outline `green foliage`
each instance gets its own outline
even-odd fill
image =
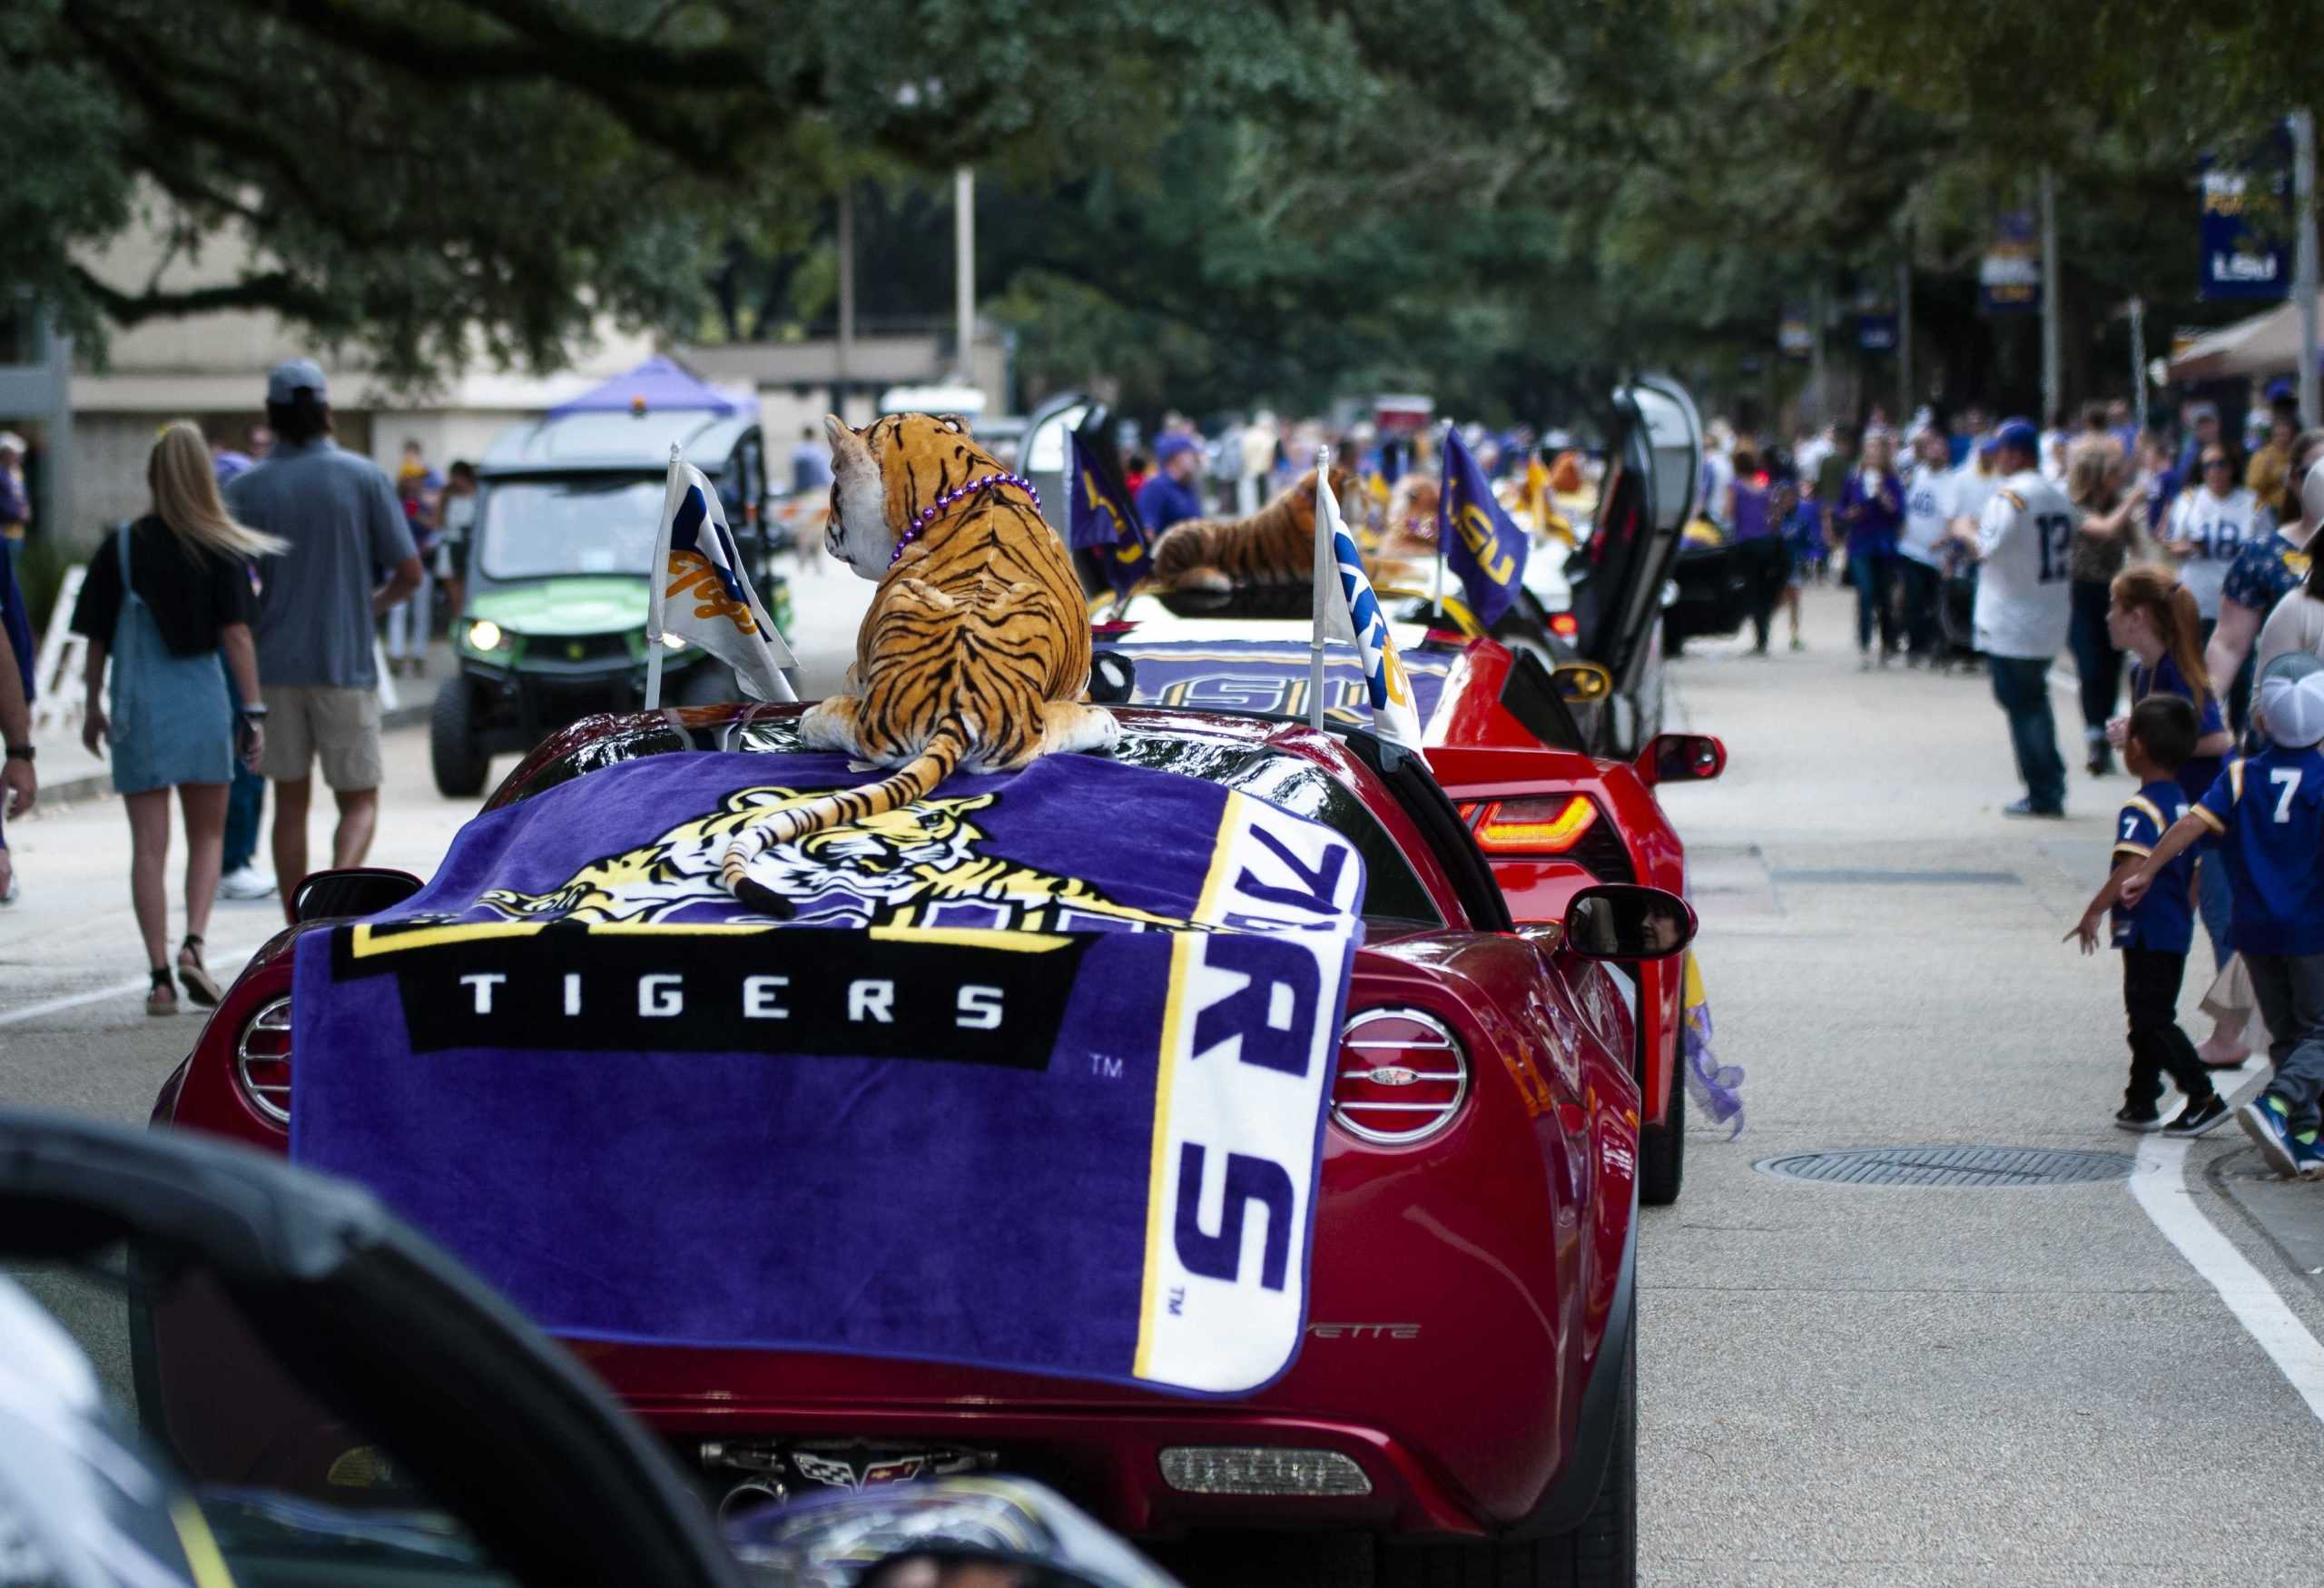
[[[2191,290],[2190,173],[2198,152],[2251,133],[2304,93],[2303,69],[2324,52],[2324,6],[2265,12],[2111,0],[2036,9],[1994,0],[1917,8],[1839,0],[1290,0],[1255,8],[1164,0],[17,0],[0,10],[0,138],[42,155],[0,164],[0,276],[40,293],[80,332],[210,308],[265,308],[373,356],[389,377],[417,382],[468,361],[555,365],[599,316],[675,332],[785,338],[827,325],[837,296],[832,194],[855,184],[859,309],[867,320],[940,316],[950,304],[950,169],[980,169],[980,281],[1035,386],[1113,378],[1132,408],[1303,406],[1372,386],[1423,386],[1464,415],[1538,415],[1630,366],[1667,362],[1714,375],[1767,352],[1778,311],[1816,281],[1887,278],[1906,230],[1936,304],[1960,299],[1992,216],[2044,161],[2060,172],[2069,300],[2092,328],[2130,291],[2167,304]],[[231,238],[256,261],[231,282],[191,292],[93,274],[91,252],[144,212],[188,252]]]

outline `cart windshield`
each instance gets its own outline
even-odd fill
[[[662,509],[665,482],[661,475],[591,475],[492,480],[484,493],[477,557],[482,572],[492,580],[509,580],[577,575],[648,575]]]

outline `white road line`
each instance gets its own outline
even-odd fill
[[[42,1016],[112,999],[147,989],[151,977],[139,977],[83,992],[60,997],[0,1012],[0,1027],[22,1023]],[[213,967],[213,973],[226,965],[233,965],[236,974],[261,944],[216,951],[220,965]],[[222,988],[231,983],[232,975],[220,976]],[[199,1012],[198,1008],[186,1001],[185,1008]]]
[[[2211,1286],[2319,1420],[2324,1422],[2324,1347],[2262,1275],[2205,1216],[2188,1188],[2185,1173],[2189,1142],[2148,1135],[2140,1145],[2132,1187],[2135,1199],[2162,1233]]]

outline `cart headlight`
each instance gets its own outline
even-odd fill
[[[479,620],[472,625],[467,636],[472,648],[484,653],[502,648],[507,637],[499,626],[490,620]]]
[[[676,634],[665,632],[661,637],[661,644],[669,650],[675,651],[684,649],[688,642],[682,636]]]

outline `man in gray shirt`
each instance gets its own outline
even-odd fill
[[[261,587],[254,637],[266,721],[263,774],[275,784],[277,798],[271,845],[279,887],[287,902],[308,872],[307,827],[313,764],[319,760],[340,809],[331,863],[339,868],[361,864],[374,835],[382,765],[373,620],[419,587],[422,568],[388,475],[369,459],[335,446],[323,373],[312,360],[281,364],[269,374],[266,413],[277,442],[265,460],[228,483],[225,503],[236,520],[289,540],[290,551],[260,563]]]

